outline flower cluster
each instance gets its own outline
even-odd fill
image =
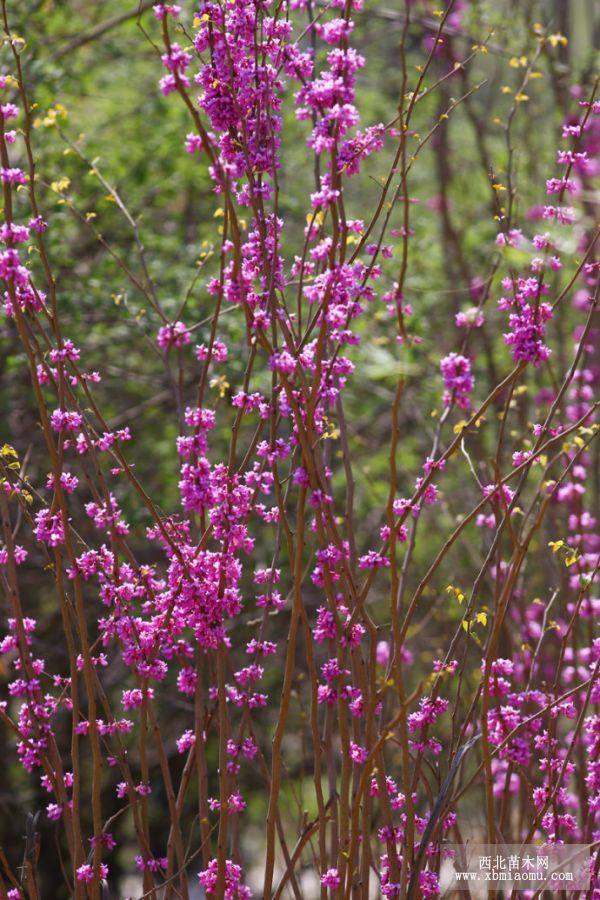
[[[0,646],[9,673],[0,718],[13,731],[20,764],[47,792],[46,817],[64,831],[71,889],[96,895],[110,873],[106,857],[137,842],[130,862],[148,897],[177,883],[187,895],[188,837],[199,838],[199,883],[206,896],[251,898],[241,837],[257,772],[267,785],[263,893],[271,897],[281,845],[281,893],[308,845],[322,895],[363,894],[374,869],[383,897],[439,896],[443,845],[458,830],[462,792],[453,782],[464,753],[481,754],[472,782],[485,798],[487,831],[498,823],[518,834],[553,843],[600,840],[599,688],[600,644],[596,635],[599,537],[590,488],[598,369],[593,317],[599,268],[576,225],[600,140],[597,102],[581,100],[581,114],[565,124],[560,174],[545,183],[551,202],[538,214],[551,230],[528,238],[508,217],[496,242],[497,266],[509,261],[497,307],[509,316],[504,341],[516,366],[486,393],[472,342],[480,340],[490,370],[511,365],[507,349],[488,347],[487,279],[466,279],[473,306],[453,313],[460,344],[432,360],[444,387],[441,409],[403,408],[404,372],[428,364],[432,341],[407,331],[406,268],[412,237],[408,188],[412,112],[424,86],[402,97],[398,127],[377,123],[361,128],[356,93],[365,58],[352,46],[361,0],[335,0],[317,14],[302,0],[282,6],[267,0],[200,0],[191,29],[177,27],[182,5],[158,2],[153,9],[164,46],[159,90],[173,102],[182,99],[193,124],[184,149],[205,164],[222,225],[220,253],[201,288],[209,319],[186,324],[185,304],[171,317],[153,300],[156,356],[174,388],[179,425],[169,461],[175,494],[163,505],[148,494],[128,453],[133,430],[109,425],[93,392],[101,375],[82,368],[86,349],[64,334],[32,164],[23,170],[12,161],[33,159],[27,114],[20,137],[6,126],[21,113],[13,101],[0,104],[3,207],[0,260],[5,312],[29,362],[49,469],[34,487],[16,449],[1,447],[2,576],[11,610]],[[393,398],[383,491],[358,486],[369,515],[358,517],[351,447],[369,437],[347,426],[348,397],[359,380],[363,338],[380,319],[393,322],[394,366],[381,382]],[[297,252],[289,251],[296,223],[281,195],[282,135],[288,101],[305,133],[316,176],[304,199]],[[33,564],[54,581],[67,655],[45,659],[43,629],[23,604],[20,577]],[[544,382],[551,354],[551,318],[571,286],[556,288],[568,256],[568,228],[584,259],[575,275],[573,357]],[[302,815],[297,852],[289,856],[281,787],[288,752],[303,775],[313,769],[315,819]],[[372,219],[351,218],[350,180],[391,141],[398,150]],[[550,596],[532,596],[525,564],[544,530],[561,526],[540,552],[548,570],[561,572]],[[448,553],[481,560],[471,590],[433,587]],[[398,445],[411,420],[436,423],[424,453],[412,447],[400,467]],[[461,69],[441,24],[424,66],[451,64],[441,83]],[[164,847],[150,815],[166,797],[170,826]],[[235,346],[220,318],[229,311],[244,339]],[[449,598],[455,604],[437,635],[428,629]],[[512,269],[516,251],[532,253],[526,273]],[[473,411],[471,421],[446,429],[457,409]],[[466,4],[457,2],[448,23],[459,30]],[[402,227],[387,229],[399,203],[404,205]],[[438,526],[451,528],[440,548],[432,546]],[[446,486],[475,506],[459,510]],[[392,204],[388,191],[398,173],[402,182]],[[198,380],[189,393],[183,366]],[[192,795],[194,820],[183,838]],[[390,278],[395,254],[404,261]]]

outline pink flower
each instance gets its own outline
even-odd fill
[[[350,742],[349,751],[349,756],[352,761],[356,764],[363,764],[367,760],[369,753],[367,749],[353,742]]]
[[[97,876],[95,875],[93,866],[89,862],[78,867],[76,871],[77,881],[88,883],[94,881]],[[104,863],[100,863],[99,874],[100,879],[105,879],[108,875],[108,865]]]
[[[337,868],[331,868],[321,875],[321,884],[324,886],[333,890],[337,889],[341,885],[341,880]]]
[[[180,348],[191,342],[191,335],[183,322],[178,321],[173,323],[162,326],[159,330],[157,336],[157,345],[165,352],[169,350],[173,347]]]
[[[470,398],[474,385],[474,380],[471,370],[471,361],[466,357],[453,352],[441,360],[440,367],[446,390],[443,397],[444,404],[448,406],[455,402],[463,409],[467,409],[470,405]]]

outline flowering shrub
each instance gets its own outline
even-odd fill
[[[464,74],[484,43],[461,55],[456,41],[468,4],[456,2],[428,23],[417,76],[405,70],[397,114],[388,123],[360,124],[357,81],[368,64],[353,42],[363,2],[336,0],[317,10],[303,0],[203,0],[198,4],[155,4],[151,40],[161,47],[156,89],[190,116],[179,143],[208,179],[217,210],[213,260],[198,276],[207,316],[168,315],[148,275],[125,271],[149,301],[154,349],[175,392],[178,429],[168,469],[180,497],[168,507],[148,491],[135,460],[135,422],[111,424],[113,413],[102,406],[101,378],[70,333],[49,241],[55,226],[43,203],[25,49],[11,30],[11,3],[5,0],[0,150],[3,203],[0,262],[6,320],[26,360],[44,446],[35,447],[45,471],[36,479],[9,434],[0,452],[1,564],[6,601],[1,648],[4,670],[0,719],[30,782],[43,787],[68,897],[98,897],[124,890],[116,873],[126,871],[144,897],[190,897],[199,884],[209,897],[438,897],[449,841],[600,842],[600,658],[597,533],[592,488],[596,425],[598,262],[591,212],[600,130],[596,89],[572,89],[556,165],[538,191],[542,206],[526,215],[518,208],[510,127],[538,59],[519,63],[525,78],[509,114],[506,185],[493,181],[496,239],[488,249],[489,271],[467,285],[471,306],[451,310],[440,342],[424,339],[410,280],[414,225],[413,168],[470,90],[417,134],[414,121],[431,92]],[[395,367],[384,429],[385,455],[364,508],[355,493],[356,388],[371,328],[383,320]],[[286,190],[286,129],[292,112],[304,130],[315,178],[298,199],[306,224],[298,229]],[[47,825],[31,818],[24,865],[3,858],[2,891],[9,898],[39,897],[34,836]],[[54,640],[65,652],[46,660],[31,592],[22,588],[22,569],[33,564],[43,590],[53,581]],[[353,189],[379,157],[391,163],[372,208],[356,217]],[[432,356],[433,395],[410,378],[411,363]],[[403,53],[412,18],[430,14],[429,4],[405,4]],[[401,454],[410,428],[425,435],[417,453]],[[561,42],[537,25],[536,53]],[[137,229],[119,194],[108,185],[109,195]],[[251,822],[257,851],[252,859],[244,835]],[[490,318],[504,338],[490,351]],[[232,341],[228,322],[235,316],[240,339]],[[448,230],[447,200],[436,204]],[[53,188],[68,205],[68,183]]]

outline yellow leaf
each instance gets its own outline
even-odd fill
[[[448,585],[446,589],[446,593],[453,593],[460,605],[465,600],[465,596],[461,589],[452,585]]]
[[[567,46],[569,40],[563,34],[559,33],[555,33],[548,36],[548,41],[552,47],[556,47],[559,43],[563,46]]]
[[[63,104],[57,103],[55,106],[50,108],[44,118],[40,120],[36,120],[39,124],[35,127],[39,127],[40,123],[44,127],[48,128],[57,124],[59,119],[65,120],[68,116],[67,111]]]
[[[6,443],[0,448],[0,456],[4,458],[11,458],[18,459],[18,454],[14,447]]]
[[[56,181],[52,182],[50,186],[51,190],[57,193],[61,193],[68,189],[70,185],[70,179],[65,176]]]
[[[213,378],[210,382],[210,387],[214,389],[218,390],[220,398],[224,397],[228,388],[231,387],[225,376],[218,376],[220,377]]]

